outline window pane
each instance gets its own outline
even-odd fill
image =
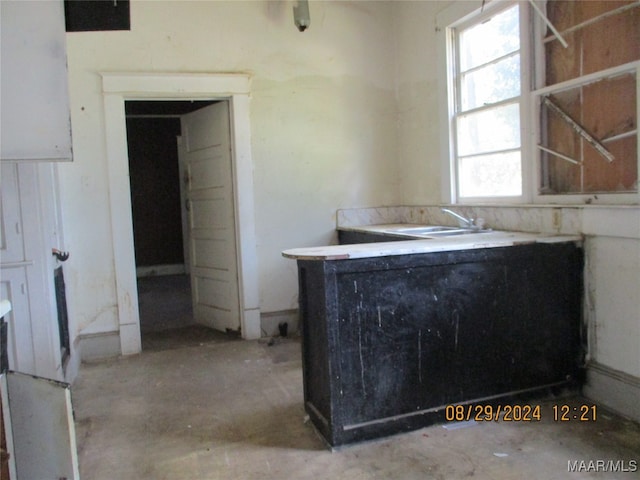
[[[517,5],[494,16],[488,20],[462,31],[460,35],[460,60],[461,70],[464,71],[520,49],[519,30],[519,9]]]
[[[520,147],[519,103],[505,105],[458,117],[457,126],[458,156],[463,156],[486,152],[511,149]]]
[[[459,180],[459,197],[518,196],[522,194],[521,161],[520,151],[474,157],[460,160],[458,176]]]
[[[506,58],[498,62],[462,75],[461,80],[461,104],[463,111],[515,97],[520,95],[520,54]]]

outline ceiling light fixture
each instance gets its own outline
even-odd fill
[[[308,0],[296,0],[293,9],[294,22],[296,26],[300,32],[304,32],[308,28],[310,24],[310,18]]]

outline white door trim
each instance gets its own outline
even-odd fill
[[[121,351],[123,355],[139,353],[141,348],[131,206],[124,102],[128,100],[183,100],[187,99],[202,100],[224,99],[229,101],[231,121],[231,134],[237,247],[238,275],[240,298],[240,321],[243,339],[255,339],[261,337],[255,225],[253,175],[250,136],[249,98],[250,90],[249,75],[239,74],[122,73],[101,73],[104,99],[107,155],[113,249],[114,256]]]

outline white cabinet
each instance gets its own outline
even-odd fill
[[[53,273],[56,263],[50,252],[53,247],[63,248],[60,232],[55,179],[57,165],[53,163],[5,162],[0,165],[1,186],[0,191],[0,298],[10,300],[13,310],[4,318],[8,325],[9,336],[7,348],[10,368],[25,373],[61,380],[65,377],[61,355]]]
[[[72,160],[69,98],[67,74],[64,9],[62,0],[47,0],[29,1],[1,0],[0,5],[1,31],[0,35],[1,53],[1,103],[1,161],[39,160],[44,161],[68,161]]]

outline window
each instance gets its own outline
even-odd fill
[[[516,3],[503,10],[475,18],[470,22],[459,25],[452,30],[453,50],[453,73],[450,91],[453,95],[454,111],[452,121],[453,143],[457,181],[456,187],[459,199],[486,197],[513,197],[522,195],[522,149],[520,121],[522,92],[521,69],[520,8]]]
[[[577,2],[573,1],[492,1],[477,2],[454,2],[438,14],[436,23],[440,38],[440,78],[449,95],[442,99],[443,123],[448,178],[446,200],[453,202],[621,203],[639,203],[638,176],[640,161],[637,126],[640,109],[640,32],[640,2],[630,0]]]

